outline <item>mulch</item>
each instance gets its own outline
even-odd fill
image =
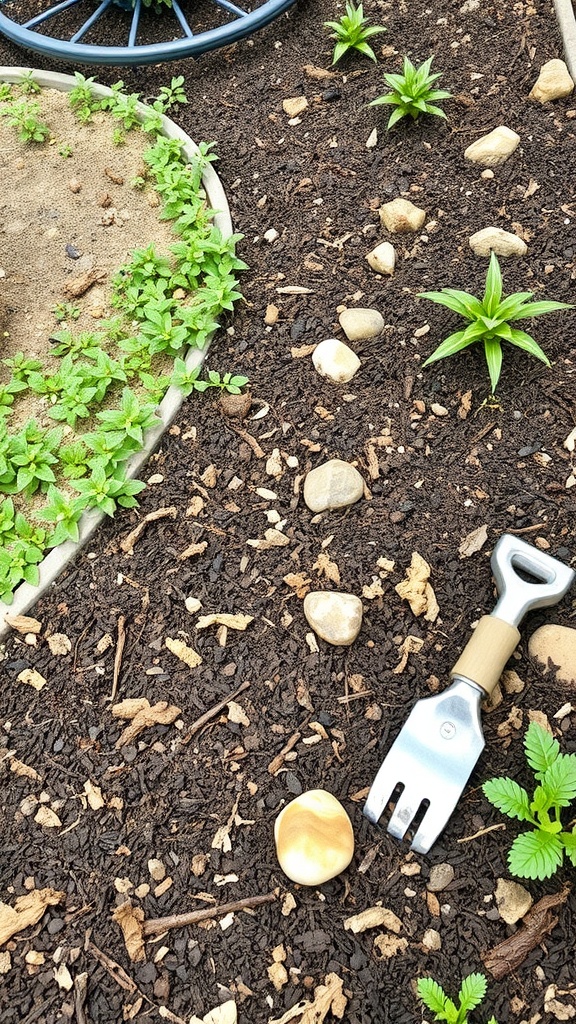
[[[331,971],[343,978],[350,1024],[412,1021],[420,1014],[413,982],[430,973],[454,994],[460,977],[483,968],[482,955],[517,929],[500,919],[493,897],[497,878],[508,877],[505,857],[515,826],[469,838],[500,820],[479,789],[492,774],[508,774],[527,784],[521,741],[531,710],[553,716],[574,693],[543,673],[527,654],[527,636],[544,621],[574,626],[574,596],[529,618],[513,667],[526,685],[483,717],[487,746],[448,826],[427,857],[417,856],[362,818],[363,795],[414,700],[444,682],[476,619],[494,606],[489,554],[503,531],[538,542],[568,563],[576,557],[574,490],[565,486],[572,469],[564,441],[575,424],[575,312],[535,320],[535,335],[553,363],[551,370],[515,350],[506,352],[498,404],[487,402],[488,376],[479,349],[422,370],[419,364],[455,323],[450,312],[415,298],[416,292],[450,286],[481,292],[487,263],[469,250],[468,236],[489,224],[521,232],[530,246],[526,258],[502,262],[506,292],[533,289],[540,298],[575,299],[574,97],[543,107],[526,101],[542,62],[562,54],[550,3],[486,3],[465,16],[457,3],[366,3],[365,13],[389,29],[375,44],[397,50],[375,65],[348,57],[331,80],[312,77],[306,66],[329,68],[331,48],[322,23],[336,14],[329,0],[304,1],[251,40],[187,63],[135,69],[82,69],[108,85],[122,77],[128,90],[151,96],[175,74],[185,74],[189,103],[176,118],[195,140],[213,140],[247,271],[241,276],[244,300],[211,345],[207,366],[249,375],[252,408],[242,424],[228,417],[213,393],[189,398],[144,474],[162,478],[142,493],[140,507],[108,522],[32,611],[43,627],[34,647],[15,634],[4,646],[1,746],[40,774],[37,782],[2,767],[1,899],[9,904],[31,887],[60,889],[66,898],[9,943],[10,965],[0,982],[3,1024],[140,1021],[202,1016],[232,995],[241,1024],[263,1024],[307,998]],[[273,821],[288,799],[319,786],[341,798],[353,821],[357,851],[348,872],[315,890],[292,885],[276,864]],[[500,1021],[554,1019],[543,1007],[551,985],[574,1013],[573,896],[569,895],[554,928],[508,976],[490,983],[485,1009]],[[363,631],[350,649],[311,643],[300,598],[283,577],[301,572],[313,587],[359,593],[373,582],[382,555],[396,562],[381,596],[364,600]],[[453,99],[444,104],[449,121],[427,120],[386,133],[383,113],[366,105],[384,89],[382,70],[397,70],[404,52],[419,62],[432,54]],[[272,892],[278,899],[235,915],[233,924],[177,928],[146,944],[147,961],[132,964],[111,911],[129,895],[149,919]],[[344,388],[326,382],[297,350],[341,333],[337,308],[344,304],[378,308],[387,322],[382,337],[358,345],[362,371]],[[435,223],[419,238],[399,239],[397,273],[385,281],[371,272],[364,256],[382,237],[377,207],[400,194],[409,195]],[[333,457],[355,462],[366,480],[367,498],[345,511],[312,516],[302,499],[305,472]],[[144,696],[182,709],[176,725],[157,725],[123,748],[115,747],[124,725],[110,713],[116,656],[116,701]],[[415,550],[429,562],[441,615],[433,625],[415,617],[394,591]],[[372,931],[355,935],[343,928],[344,919],[379,902],[398,914],[407,946],[391,959],[379,958]],[[462,154],[469,142],[502,123],[519,132],[522,147],[488,180]],[[255,617],[245,632],[197,629],[184,601],[190,596],[202,601],[202,613],[242,612]],[[289,544],[260,551],[246,541],[264,537],[270,509],[279,512]],[[44,829],[20,808],[31,793],[54,808],[63,826]],[[120,544],[145,514],[171,505],[177,515],[149,523],[128,557]],[[179,638],[201,653],[202,665],[192,671],[164,647],[165,637]],[[425,887],[433,864],[453,866],[455,878],[433,903]],[[565,751],[576,750],[576,714],[567,709],[555,723]],[[572,874],[567,868],[545,883],[525,882],[535,900],[560,891]],[[58,986],[53,968],[63,963],[74,981],[86,971],[86,998]],[[192,723],[248,683],[235,698],[245,716],[219,711],[190,735]],[[486,524],[488,540],[482,550],[464,559],[457,549],[471,531]],[[277,993],[266,971],[282,943],[288,980]],[[281,101],[302,94],[309,102],[299,124],[289,125]],[[162,860],[173,885],[155,897],[149,859]],[[3,42],[2,63],[51,66]],[[409,634],[425,641],[399,674],[400,646]],[[323,551],[338,565],[340,584],[325,580],[316,562]],[[39,692],[16,681],[23,668],[35,668],[47,681]],[[46,637],[61,632],[72,642],[68,655],[52,655]],[[97,811],[86,804],[85,781],[100,787],[105,805]],[[441,949],[427,953],[421,939],[430,927],[440,934]],[[279,478],[265,472],[275,448],[283,463]],[[206,541],[202,554],[182,559],[186,547]],[[271,303],[280,311],[273,327],[263,321]],[[27,962],[29,951],[44,952],[44,964]],[[291,284],[309,290],[302,295],[278,292]],[[380,134],[376,148],[365,147],[374,126]],[[126,634],[121,660],[118,651],[119,622]],[[271,245],[262,239],[269,227],[280,234]],[[523,718],[505,726],[514,704]],[[228,843],[216,833],[231,820]],[[283,914],[287,890],[296,906]]]

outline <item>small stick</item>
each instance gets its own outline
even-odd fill
[[[112,691],[109,699],[112,701],[116,698],[123,652],[126,638],[125,626],[126,618],[123,614],[118,617],[118,633],[116,649],[114,661]]]
[[[286,754],[289,753],[301,738],[301,732],[297,731],[292,735],[276,757],[269,763],[268,768],[269,773],[273,775],[282,767]]]
[[[265,453],[255,438],[242,428],[230,424],[230,427],[250,446],[257,458],[265,458]]]
[[[83,972],[75,977],[74,982],[74,1010],[76,1017],[76,1024],[89,1024],[85,1008],[85,1003],[87,995],[87,982],[88,976],[87,972]]]
[[[272,902],[276,899],[276,895],[273,891],[268,893],[249,897],[218,906],[213,906],[190,912],[145,921],[143,925],[143,932],[146,936],[169,929],[187,926],[222,915],[256,907],[266,903]]]
[[[500,980],[518,968],[528,956],[558,924],[559,918],[553,911],[565,903],[571,888],[566,884],[561,891],[546,896],[539,900],[524,917],[521,927],[517,931],[490,950],[480,954],[485,966],[496,980]]]
[[[94,957],[105,969],[119,986],[132,995],[139,990],[134,981],[124,970],[120,965],[88,940],[85,946],[86,950],[91,953]]]
[[[120,547],[125,554],[132,555],[134,546],[146,527],[147,523],[169,516],[173,518],[177,517],[177,508],[174,506],[160,508],[146,515],[138,524],[124,539],[120,541]]]
[[[522,528],[514,529],[510,529],[506,531],[512,534],[519,535],[526,533],[533,532],[537,530],[542,528],[546,528],[549,524],[545,523],[538,523],[533,525]]]
[[[188,743],[194,734],[196,733],[223,709],[229,702],[233,700],[243,692],[251,685],[249,680],[245,680],[233,693],[223,699],[203,714],[193,722],[181,742],[184,744]]]
[[[476,839],[491,832],[506,829],[506,823],[497,823],[482,829],[471,835],[457,839],[457,843],[463,843],[475,840]]]

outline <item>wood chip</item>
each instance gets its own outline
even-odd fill
[[[542,943],[543,939],[558,925],[559,917],[553,912],[566,903],[570,890],[570,886],[566,886],[560,891],[546,896],[539,900],[526,915],[517,931],[490,950],[482,953],[483,964],[496,980],[500,980],[517,969],[524,961],[530,952]]]
[[[180,660],[184,662],[189,668],[193,669],[202,664],[202,657],[192,648],[185,644],[181,639],[165,637],[165,647],[169,650]]]
[[[460,558],[462,559],[470,557],[480,551],[488,539],[488,529],[486,523],[469,533],[462,541],[458,549]]]
[[[241,613],[236,614],[222,613],[216,613],[208,615],[202,616],[197,620],[196,629],[203,629],[213,625],[223,625],[230,629],[234,629],[240,631],[244,631],[254,618],[253,616]]]
[[[418,552],[414,551],[411,560],[411,564],[406,571],[406,578],[394,588],[402,600],[407,600],[414,615],[417,616],[424,615],[425,621],[434,622],[438,616],[439,609],[434,592],[428,581],[432,568]]]
[[[68,279],[63,289],[64,295],[69,298],[76,298],[80,297],[87,292],[92,285],[105,279],[106,273],[95,270],[88,270],[74,277]]]
[[[347,999],[343,991],[343,981],[336,973],[331,973],[326,976],[325,984],[315,987],[313,1000],[303,1000],[288,1010],[279,1018],[270,1018],[268,1024],[287,1024],[291,1021],[298,1019],[298,1024],[323,1024],[329,1013],[338,1019],[343,1019],[347,1004]]]
[[[196,557],[204,553],[204,552],[208,546],[207,540],[189,545],[179,556],[179,560],[185,560],[189,558]]]
[[[50,808],[41,803],[34,817],[35,822],[45,828],[56,828],[61,827],[62,823],[57,814]]]
[[[164,725],[171,724],[182,714],[180,708],[161,701],[151,706],[147,698],[129,698],[112,707],[112,713],[114,717],[132,721],[124,730],[116,744],[116,749],[131,743],[145,729],[158,724]]]
[[[317,570],[319,576],[325,576],[327,580],[339,584],[341,581],[340,572],[337,564],[330,559],[329,555],[325,552],[321,552],[311,569]]]
[[[38,634],[42,627],[41,622],[35,618],[24,615],[14,615],[6,614],[4,618],[6,623],[14,630],[22,634]]]
[[[34,669],[28,669],[30,668],[22,670],[17,677],[17,680],[21,682],[32,686],[35,690],[40,691],[46,684],[46,679],[38,672]]]
[[[30,892],[18,897],[15,901],[13,907],[0,901],[0,946],[7,942],[12,936],[25,929],[38,923],[44,914],[47,907],[57,905],[65,900],[67,893],[49,888],[35,889]]]
[[[144,913],[141,908],[132,906],[129,900],[115,908],[112,914],[112,920],[120,926],[128,955],[132,962],[141,962],[146,959],[143,930]]]
[[[402,921],[390,910],[381,906],[374,906],[363,911],[344,920],[344,928],[351,931],[355,934],[359,934],[369,929],[383,926],[398,935],[402,929]]]
[[[62,633],[55,633],[50,635],[46,638],[51,653],[55,656],[63,656],[69,653],[72,649],[72,644],[68,636]]]

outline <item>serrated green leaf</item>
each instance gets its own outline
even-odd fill
[[[507,777],[501,777],[485,782],[482,787],[483,792],[487,799],[498,809],[508,816],[523,821],[534,821],[530,809],[530,799],[526,790],[513,780]]]
[[[458,1015],[458,1024],[462,1024],[466,1021],[468,1012],[473,1009],[481,1003],[486,993],[487,983],[485,976],[480,973],[473,973],[463,979],[459,993],[459,997],[460,1005]]]
[[[533,720],[529,725],[524,738],[524,747],[527,760],[537,778],[541,779],[541,773],[545,772],[556,760],[560,753],[560,747],[558,742],[549,731]]]
[[[435,1015],[435,1019],[444,1021],[448,1024],[456,1024],[458,1014],[458,1010],[453,1001],[449,999],[440,985],[431,977],[418,979],[417,986],[418,995],[427,1008],[431,1010]]]
[[[562,832],[558,834],[558,838],[562,843],[569,859],[572,865],[576,868],[576,830],[571,832]]]
[[[511,872],[521,878],[538,879],[542,880],[552,876],[562,863],[564,850],[563,844],[558,836],[541,831],[535,831],[520,835],[514,840],[508,855],[508,865]]]
[[[568,806],[576,796],[576,755],[559,754],[557,758],[541,775],[541,786],[546,791],[551,806],[560,807]]]

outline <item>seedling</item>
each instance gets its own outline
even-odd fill
[[[131,508],[138,505],[135,496],[146,486],[144,482],[133,479],[127,479],[119,469],[116,475],[107,475],[106,466],[99,464],[94,467],[91,477],[73,482],[73,487],[80,493],[84,505],[97,508],[109,516],[113,516],[117,504],[126,508]]]
[[[221,376],[218,371],[209,370],[206,380],[199,380],[200,367],[196,367],[190,370],[186,369],[185,361],[177,357],[174,362],[174,370],[171,380],[171,384],[179,389],[187,397],[193,390],[203,392],[212,387],[217,387],[232,394],[240,394],[242,389],[248,382],[248,377],[227,373]]]
[[[59,155],[64,159],[69,158],[73,155],[73,148],[68,144],[62,144],[58,150]]]
[[[39,105],[37,101],[23,98],[11,104],[9,109],[8,124],[18,129],[19,137],[22,142],[36,142],[41,143],[50,137],[50,128],[39,120]]]
[[[102,108],[102,102],[95,94],[93,90],[94,78],[86,78],[80,72],[75,72],[75,76],[76,84],[68,94],[69,103],[77,118],[80,122],[86,124],[91,121],[93,112]]]
[[[366,40],[387,30],[382,26],[370,26],[367,19],[363,13],[363,6],[360,2],[357,9],[352,2],[346,2],[346,13],[337,21],[326,21],[323,26],[332,30],[329,37],[337,41],[333,53],[332,65],[336,64],[349,50],[356,50],[376,62],[376,57],[373,50]]]
[[[451,356],[477,342],[483,342],[493,396],[500,377],[503,358],[501,343],[505,341],[521,349],[550,366],[548,358],[534,339],[524,331],[511,327],[510,322],[534,317],[558,310],[567,310],[575,307],[565,303],[554,301],[529,302],[533,292],[519,292],[503,298],[501,270],[496,255],[492,253],[486,279],[484,295],[481,300],[466,292],[444,287],[440,292],[419,292],[419,297],[428,299],[452,310],[469,322],[467,327],[448,336],[425,361],[422,365],[426,366],[446,357]]]
[[[86,506],[86,500],[82,498],[69,499],[52,484],[48,489],[48,505],[37,513],[39,519],[56,525],[48,539],[46,547],[54,547],[68,540],[77,542],[79,538],[78,522]]]
[[[437,1021],[443,1021],[447,1024],[468,1024],[468,1014],[483,1001],[486,993],[487,984],[485,976],[479,973],[472,973],[463,979],[458,995],[458,1005],[448,997],[441,986],[432,977],[420,978],[417,982],[417,990],[420,998],[427,1008],[433,1012]],[[492,1015],[486,1024],[498,1024]]]
[[[64,302],[62,303],[58,303],[52,308],[52,312],[58,322],[64,322],[70,320],[75,320],[79,317],[81,312],[80,308],[74,305],[73,303]]]
[[[576,826],[565,832],[561,819],[562,809],[568,807],[576,797],[576,754],[562,754],[557,740],[545,729],[536,722],[531,722],[525,734],[524,747],[527,760],[537,782],[532,799],[524,788],[508,777],[501,777],[487,781],[482,788],[487,799],[507,816],[531,823],[534,827],[532,831],[521,833],[513,842],[508,855],[508,865],[511,873],[519,877],[543,880],[553,875],[563,862],[564,854],[576,868]]]
[[[17,84],[23,94],[39,93],[41,91],[41,87],[35,79],[33,70],[24,71]]]
[[[444,111],[434,103],[439,100],[450,98],[451,94],[443,90],[434,89],[434,84],[441,76],[441,72],[430,74],[433,56],[416,68],[407,56],[403,59],[403,74],[385,74],[384,78],[392,91],[381,96],[371,102],[370,106],[391,105],[397,108],[391,113],[387,126],[388,130],[404,117],[410,117],[415,120],[423,114],[430,114],[446,118]]]

